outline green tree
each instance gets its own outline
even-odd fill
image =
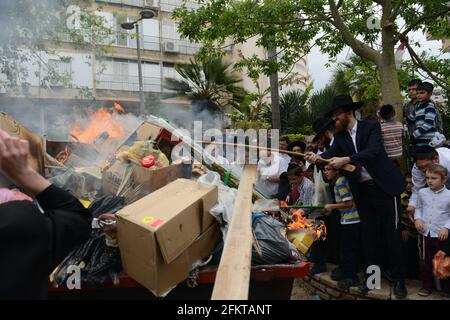
[[[311,95],[309,102],[309,108],[314,116],[314,120],[318,119],[318,118],[323,116],[329,110],[335,95],[338,94],[332,86],[329,85],[324,88],[318,91]]]
[[[237,108],[244,99],[246,95],[245,91],[239,84],[242,80],[240,76],[232,68],[232,64],[224,61],[221,57],[217,58],[209,58],[202,61],[191,59],[189,64],[179,64],[174,67],[183,79],[180,80],[171,78],[167,78],[164,85],[166,89],[173,90],[180,96],[186,97],[192,100],[207,100],[219,107],[231,106]]]
[[[279,53],[277,61],[260,59],[256,56],[247,57],[240,61],[255,73],[273,74],[277,69],[287,71],[303,54],[308,53],[313,45],[318,46],[322,52],[329,54],[333,58],[347,46],[358,56],[373,63],[379,76],[383,101],[393,104],[400,110],[402,102],[397,69],[395,65],[394,47],[400,41],[404,41],[410,54],[415,54],[408,41],[408,36],[414,31],[426,29],[429,34],[438,39],[450,37],[450,27],[448,23],[448,13],[450,9],[445,1],[427,0],[328,0],[242,0],[198,0],[202,5],[198,10],[180,9],[174,11],[174,17],[180,21],[179,29],[183,36],[195,41],[204,43],[203,54],[217,52],[221,47],[227,38],[232,38],[235,43],[242,43],[251,37],[258,36],[257,44],[265,48],[276,47]],[[413,62],[443,87],[448,87],[449,83],[438,74],[428,70],[419,57]]]
[[[310,92],[312,89],[312,84],[310,84],[305,91],[297,90],[289,91],[281,95],[280,104],[280,111],[281,125],[283,129],[283,133],[294,133],[300,131],[299,129],[311,123],[311,113],[307,105],[307,101],[309,97]]]
[[[40,86],[48,86],[51,79],[56,79],[63,84],[70,85],[70,75],[57,73],[42,57],[42,53],[48,53],[55,54],[61,42],[69,40],[73,46],[87,49],[91,54],[91,63],[95,63],[95,55],[103,55],[109,51],[113,32],[112,28],[108,26],[104,18],[95,14],[92,10],[93,0],[17,0],[13,1],[0,1],[0,26],[2,30],[0,34],[0,73],[4,75],[0,79],[0,88],[27,93],[24,89],[28,88],[29,66],[33,63],[38,64],[40,70],[46,71],[47,76],[42,78]],[[95,83],[93,83],[93,92],[84,88],[79,88],[81,96],[90,96],[95,97]],[[74,5],[81,10],[72,10]],[[61,60],[68,59],[68,57],[60,56]],[[72,25],[76,28],[68,28]]]
[[[267,95],[271,92],[271,88],[264,89],[263,91],[256,78],[252,80],[256,88],[256,92],[248,93],[240,104],[238,108],[231,113],[231,119],[234,127],[246,130],[250,128],[257,129],[269,129],[271,126],[272,112],[271,107],[267,101]]]

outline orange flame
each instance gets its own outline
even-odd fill
[[[86,143],[90,143],[94,142],[97,137],[104,132],[108,132],[109,138],[119,138],[125,135],[124,129],[116,115],[104,108],[100,108],[97,112],[89,115],[90,120],[87,126],[83,130],[80,123],[75,123],[72,129],[72,134],[81,142]]]
[[[288,226],[289,229],[298,229],[311,228],[313,225],[313,223],[309,222],[307,218],[306,218],[303,210],[295,210],[292,216],[292,221]]]
[[[293,212],[292,218],[292,222],[288,224],[288,229],[292,230],[293,229],[306,229],[313,234],[316,239],[320,239],[325,240],[326,238],[326,227],[323,222],[318,225],[314,223],[314,220],[307,219],[305,215],[304,211],[299,209]]]
[[[113,109],[119,112],[120,113],[125,113],[125,110],[124,109],[119,103],[115,102],[113,104]]]

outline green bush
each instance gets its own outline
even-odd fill
[[[299,141],[303,141],[304,143],[305,139],[305,135],[303,134],[287,134],[283,135],[283,137],[287,137],[288,138],[290,142]]]

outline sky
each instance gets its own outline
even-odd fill
[[[321,53],[317,46],[312,48],[312,52],[308,55],[309,67],[311,78],[314,82],[313,92],[319,90],[325,87],[328,82],[330,81],[332,72],[336,64],[332,64],[328,69],[325,65],[329,60],[328,55]],[[440,50],[442,47],[442,42],[434,40],[430,41],[426,40],[426,36],[421,32],[414,32],[410,37],[411,41],[418,41],[424,44],[422,50],[426,50],[435,55],[441,54]],[[345,61],[346,57],[350,56],[353,52],[348,46],[337,56],[337,61]],[[409,59],[409,55],[406,51],[403,56],[403,60]],[[417,53],[418,52],[417,48],[413,47]],[[450,55],[448,52],[446,55]]]

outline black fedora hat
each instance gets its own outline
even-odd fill
[[[334,120],[333,120],[329,118],[322,117],[322,118],[317,119],[312,125],[313,130],[315,131],[316,135],[313,140],[317,140],[321,134],[322,134],[334,124]]]
[[[312,124],[312,127],[316,134],[320,134],[322,133],[335,122],[330,118],[325,118],[323,117],[318,119]]]
[[[349,110],[356,110],[363,106],[363,102],[353,102],[353,101],[350,95],[338,95],[333,98],[333,102],[331,108],[325,115],[325,117],[331,117],[334,111],[340,108],[345,108]]]

